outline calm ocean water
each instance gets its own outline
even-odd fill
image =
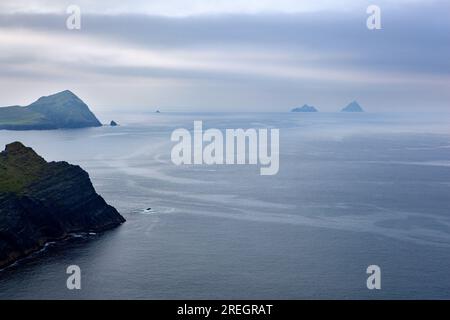
[[[271,299],[308,298],[450,298],[450,114],[244,114],[132,114],[119,113],[99,115],[105,121],[113,119],[121,123],[120,127],[32,132],[0,131],[0,145],[18,140],[33,148],[48,160],[64,160],[81,166],[88,171],[97,191],[129,220],[122,226],[106,233],[75,238],[63,244],[52,244],[44,251],[0,273],[0,298],[14,299],[29,298],[135,298],[139,299],[236,298]],[[181,127],[192,129],[194,120],[202,120],[205,127],[220,128],[280,128],[280,170],[277,176],[261,176],[257,166],[174,166],[170,160],[172,130]],[[373,264],[380,265],[382,272],[382,289],[374,292],[366,288],[366,267]],[[78,264],[82,271],[82,289],[77,291],[66,290],[66,266]]]

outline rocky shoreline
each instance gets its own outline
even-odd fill
[[[49,242],[63,240],[75,232],[101,232],[118,226],[126,221],[116,209],[106,203],[102,197],[97,194],[90,180],[88,173],[78,166],[71,165],[65,162],[47,162],[31,149],[23,146],[19,141],[8,145],[4,151],[0,153],[0,269],[35,252],[40,250]]]

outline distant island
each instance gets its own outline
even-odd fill
[[[12,106],[0,108],[0,129],[13,130],[44,130],[68,128],[75,128],[98,127],[102,125],[86,104],[71,91],[67,90],[51,95],[42,97],[28,106]]]
[[[314,107],[306,104],[301,107],[298,107],[291,110],[291,112],[318,112],[318,110]]]
[[[346,107],[341,110],[341,112],[364,112],[363,108],[361,107],[357,101],[353,101],[346,106]],[[298,107],[291,110],[291,112],[304,112],[306,113],[311,112],[318,112],[318,110],[314,107],[306,104],[301,107]]]
[[[340,111],[343,112],[364,112],[364,111],[360,105],[359,105],[357,101],[353,101]]]
[[[114,127],[119,125],[118,124],[118,123],[113,120],[110,122],[110,126]]]
[[[41,249],[50,241],[62,240],[74,233],[87,232],[98,232],[118,226],[126,220],[94,190],[88,174],[78,166],[71,165],[65,162],[47,162],[30,148],[26,147],[18,141],[6,146],[6,150],[0,153],[0,268],[7,266],[15,261]]]

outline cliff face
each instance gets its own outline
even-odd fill
[[[30,148],[28,148],[17,142],[7,146],[5,150],[0,153],[0,268],[43,247],[46,242],[62,239],[75,232],[98,232],[118,226],[126,220],[115,209],[106,203],[103,198],[96,193],[87,173],[78,166],[71,165],[65,162],[52,162],[48,163]]]
[[[97,127],[102,125],[84,102],[69,90],[66,90],[55,94],[39,98],[38,100],[26,107],[14,106],[0,108],[0,129],[15,130],[40,130],[70,128]]]

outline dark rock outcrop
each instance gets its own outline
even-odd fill
[[[291,110],[291,112],[318,112],[318,110],[314,107],[306,104],[301,107],[298,107]]]
[[[0,267],[6,266],[23,257],[42,248],[47,242],[63,239],[76,232],[99,232],[115,227],[123,223],[125,219],[94,190],[88,174],[78,166],[72,165],[65,162],[47,162],[31,149],[23,146],[19,141],[6,146],[6,150],[0,153]]]
[[[112,120],[110,123],[110,126],[114,126],[112,127],[117,126],[118,126],[117,122],[116,122]]]
[[[101,124],[85,103],[69,90],[65,90],[56,94],[39,98],[37,101],[25,107],[18,106],[4,107],[0,108],[0,129],[13,130],[43,130],[69,128],[99,127]]]

